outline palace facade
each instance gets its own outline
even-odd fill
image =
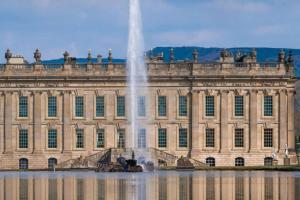
[[[247,54],[232,55],[228,50],[222,50],[219,61],[206,63],[199,61],[197,50],[193,54],[193,61],[175,61],[172,49],[169,63],[164,62],[161,56],[149,58],[147,64],[149,79],[149,90],[147,98],[143,96],[138,97],[138,110],[140,118],[147,121],[147,125],[138,131],[138,147],[152,149],[146,152],[159,156],[160,161],[186,156],[192,158],[195,162],[218,166],[246,166],[269,165],[274,160],[278,160],[278,164],[284,164],[284,157],[290,158],[290,163],[296,163],[294,121],[294,105],[295,83],[294,68],[292,55],[286,56],[284,52],[279,52],[278,61],[261,63],[257,62],[255,50]],[[133,145],[129,141],[130,130],[130,115],[129,98],[126,94],[126,63],[114,63],[110,52],[108,58],[108,63],[104,63],[99,55],[97,62],[93,62],[89,53],[87,64],[79,64],[65,52],[64,57],[64,64],[46,64],[41,61],[41,53],[37,50],[34,55],[36,62],[29,65],[22,57],[14,56],[8,50],[5,56],[8,62],[0,66],[0,169],[16,169],[21,168],[44,169],[56,164],[64,167],[77,161],[84,161],[85,165],[92,159],[98,159],[110,150],[121,154]]]

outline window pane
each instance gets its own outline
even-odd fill
[[[163,128],[159,128],[161,129],[158,129],[158,147],[161,148],[166,148],[167,146],[167,129]]]
[[[273,147],[273,129],[264,129],[264,147]]]
[[[105,130],[103,129],[97,129],[97,148],[104,148],[105,146]]]
[[[125,129],[119,129],[117,135],[118,133],[118,137],[117,146],[119,148],[125,148]]]
[[[120,117],[125,117],[125,96],[117,96],[117,116]]]
[[[76,143],[76,148],[84,148],[84,130],[82,129],[76,129],[76,140],[77,138]]]
[[[56,117],[57,115],[57,98],[55,96],[51,96],[49,97],[48,98],[48,117]]]
[[[235,129],[235,147],[243,147],[244,145],[243,141],[244,137],[243,138],[244,134],[244,130],[242,129]]]
[[[75,101],[75,113],[76,115],[74,116],[79,117],[84,117],[84,97],[82,96],[76,96]]]
[[[212,157],[208,157],[206,160],[206,164],[210,166],[215,166],[215,158]]]
[[[179,131],[179,147],[185,148],[185,146],[186,148],[188,143],[187,139],[188,141],[187,134],[187,129],[185,128],[180,128]]]
[[[213,147],[215,146],[214,137],[215,133],[214,135],[214,129],[207,128],[206,131],[206,147]]]
[[[96,117],[104,117],[105,111],[105,107],[104,96],[97,96],[96,99]]]
[[[158,116],[166,116],[167,109],[166,105],[167,107],[166,102],[166,96],[159,96],[158,99]]]
[[[28,117],[28,97],[26,96],[23,96],[19,97],[19,117]]]
[[[179,116],[187,116],[187,97],[185,96],[179,96]]]
[[[244,114],[244,100],[243,96],[235,96],[235,116],[243,116]]]
[[[239,157],[235,159],[235,166],[244,166],[244,158]]]
[[[48,148],[57,148],[57,130],[48,130]]]
[[[273,97],[271,96],[264,96],[264,116],[273,116]]]
[[[139,96],[137,100],[138,102],[137,101],[138,105],[138,116],[142,117],[145,116],[146,116],[146,107],[145,100],[145,96]]]
[[[206,116],[214,116],[214,96],[206,96],[205,98],[206,108],[205,106],[206,110],[205,108],[206,114]]]
[[[27,130],[21,129],[23,130],[19,130],[19,148],[28,148],[28,130]]]
[[[146,148],[146,129],[139,129],[138,134],[138,148]]]

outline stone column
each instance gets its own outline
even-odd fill
[[[230,139],[232,138],[228,137],[228,90],[224,90],[222,91],[221,92],[221,101],[220,110],[221,110],[220,114],[221,130],[220,129],[221,137],[221,146],[220,144],[221,150],[222,152],[230,150],[228,144]]]
[[[257,90],[251,90],[250,93],[249,110],[249,117],[250,115],[249,124],[250,124],[249,129],[250,137],[249,141],[250,145],[250,151],[253,151],[257,150],[257,139],[258,141],[257,132]]]
[[[292,150],[296,149],[295,148],[295,142],[294,125],[294,90],[290,90],[289,92],[288,90],[288,112],[287,116],[288,120],[288,148]]]
[[[71,97],[71,92],[69,91],[65,91],[63,94],[63,152],[71,152],[72,150],[72,134],[71,123],[72,115],[71,108],[72,104]]]
[[[279,137],[278,135],[279,143],[279,147],[280,151],[284,152],[285,148],[285,146],[287,143],[287,122],[288,118],[287,113],[287,95],[286,90],[281,90],[279,94],[280,95],[279,104],[280,102],[279,109],[279,114],[278,112],[279,118]]]
[[[192,112],[192,142],[191,140],[192,148],[192,154],[195,153],[195,155],[192,155],[192,157],[197,156],[200,150],[200,138],[199,121],[199,117],[200,113],[199,106],[199,94],[197,91],[193,91],[195,92],[192,92],[192,102],[193,108],[189,110]]]
[[[34,93],[33,110],[34,110],[33,117],[34,122],[33,133],[33,139],[34,137],[33,144],[33,152],[36,153],[41,153],[39,152],[43,151],[42,146],[44,141],[42,141],[42,137],[41,120],[42,122],[41,115],[41,91],[38,91]]]
[[[4,146],[4,153],[11,153],[13,152],[12,143],[12,93],[10,92],[6,92],[5,95],[5,104],[4,109],[5,107],[4,116],[4,137],[5,141]]]

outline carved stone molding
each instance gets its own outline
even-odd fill
[[[158,96],[162,95],[161,94],[161,90],[160,89],[156,89],[158,90],[156,91]]]
[[[55,121],[51,121],[49,122],[48,123],[48,129],[55,129],[56,127],[56,122]]]
[[[28,129],[28,125],[26,124],[19,124],[18,126],[19,130],[24,130]]]

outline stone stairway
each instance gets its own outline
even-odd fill
[[[128,148],[109,148],[111,149],[104,150],[84,157],[82,156],[72,159],[67,160],[58,164],[55,168],[61,169],[84,168],[96,168],[98,163],[103,163],[116,162],[117,158],[121,156],[127,158],[125,159],[129,159],[132,157],[132,153],[134,150],[135,158],[139,161],[144,160],[153,162],[155,166],[161,165],[170,166],[176,166],[177,160],[178,160],[178,156],[169,153],[155,148],[136,149]],[[191,158],[190,161],[196,166],[206,166],[206,164],[195,159]]]

